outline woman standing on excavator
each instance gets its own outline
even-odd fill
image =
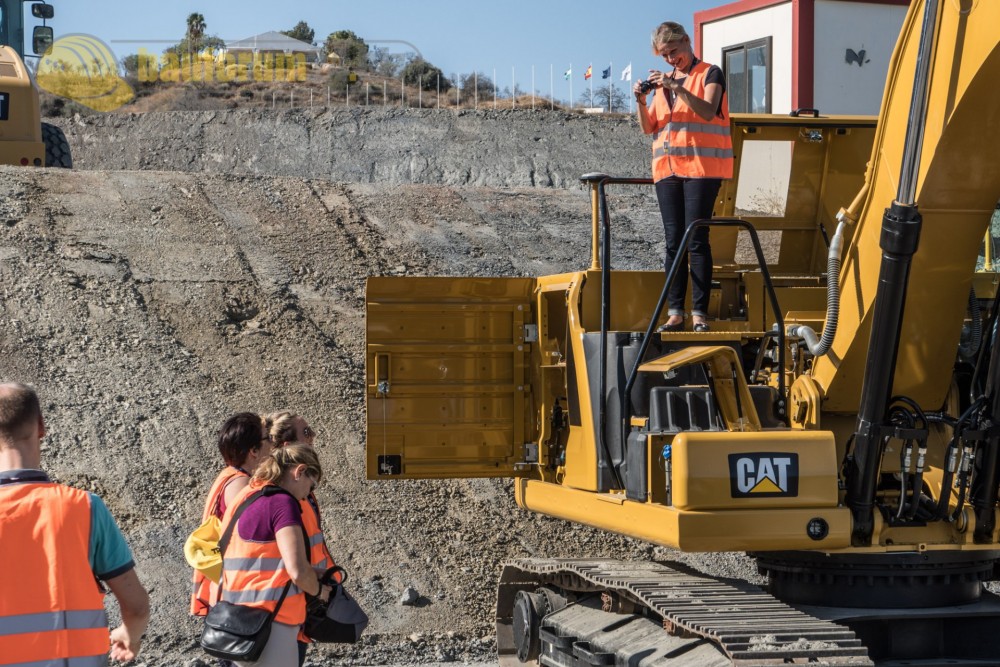
[[[650,69],[648,81],[637,81],[632,88],[638,103],[638,118],[644,134],[654,134],[652,167],[653,177],[665,233],[666,247],[665,267],[668,274],[674,260],[682,262],[668,296],[668,320],[659,330],[678,331],[684,327],[684,303],[687,290],[688,257],[679,254],[681,238],[695,220],[710,218],[722,179],[732,178],[733,158],[724,75],[718,67],[702,62],[693,53],[689,37],[680,23],[664,22],[656,29],[652,38],[653,51],[674,68],[670,74]],[[694,332],[709,331],[707,320],[712,278],[712,261],[708,228],[702,227],[694,232],[688,250],[692,283],[692,318]],[[654,95],[652,106],[647,107],[647,95],[652,91]]]

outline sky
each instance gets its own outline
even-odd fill
[[[631,61],[634,80],[643,77],[650,68],[665,69],[665,63],[650,52],[650,32],[666,19],[683,23],[693,35],[693,12],[726,3],[722,0],[632,0],[624,4],[591,0],[509,0],[505,2],[460,2],[456,0],[381,0],[276,2],[272,0],[186,0],[134,2],[103,0],[49,0],[57,10],[51,24],[57,36],[83,32],[104,40],[119,58],[142,49],[158,53],[184,36],[187,15],[195,11],[204,15],[208,33],[231,41],[273,30],[289,30],[302,19],[314,29],[320,45],[329,33],[342,29],[352,30],[368,42],[398,52],[418,50],[421,55],[448,75],[479,71],[492,78],[495,69],[499,89],[510,88],[513,81],[526,92],[530,92],[534,67],[534,88],[541,95],[549,94],[551,66],[554,97],[569,100],[570,84],[563,75],[571,66],[574,99],[591,85],[582,77],[588,65],[593,65],[595,87],[601,84],[601,72],[611,64],[613,80],[621,86],[621,72]]]

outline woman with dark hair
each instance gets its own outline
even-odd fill
[[[226,420],[218,434],[218,448],[226,465],[213,482],[204,506],[202,518],[203,523],[213,516],[221,520],[226,511],[241,490],[247,487],[251,477],[261,461],[268,457],[272,448],[268,435],[264,432],[260,416],[249,411],[233,415]],[[190,613],[196,616],[205,616],[217,598],[217,585],[195,569],[193,580]]]

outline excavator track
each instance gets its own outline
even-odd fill
[[[506,564],[501,578],[497,607],[498,646],[502,665],[517,664],[514,648],[519,642],[524,646],[525,623],[514,622],[517,593],[546,587],[571,593],[575,600],[551,614],[539,613],[539,663],[556,667],[575,667],[579,665],[641,664],[645,666],[672,663],[684,654],[684,664],[754,667],[795,664],[825,665],[830,667],[874,665],[865,647],[852,631],[833,622],[817,618],[792,608],[751,584],[709,578],[659,563],[598,560],[526,559]]]

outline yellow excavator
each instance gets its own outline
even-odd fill
[[[724,184],[709,226],[715,265],[710,332],[656,332],[677,266],[666,272],[613,270],[608,189],[648,186],[649,180],[586,174],[592,202],[593,253],[587,270],[534,278],[369,278],[367,289],[367,473],[370,479],[512,477],[521,508],[688,552],[749,551],[767,581],[766,588],[710,577],[667,563],[585,559],[526,559],[504,565],[497,598],[497,641],[501,664],[586,665],[1000,665],[1000,600],[984,584],[1000,578],[1000,298],[996,274],[976,272],[977,258],[1000,195],[1000,2],[993,0],[915,0],[910,7],[892,58],[879,118],[733,115],[732,130],[738,178]],[[786,164],[784,202],[761,196],[762,172]]]
[[[41,167],[61,167],[70,168],[72,164],[70,147],[60,127],[41,121],[38,87],[33,75],[26,66],[24,60],[24,25],[23,4],[31,0],[0,0],[0,164]],[[32,51],[37,55],[44,54],[54,42],[53,28],[40,24],[32,29]],[[31,2],[30,9],[33,17],[46,21],[54,16],[53,5],[41,2]]]

